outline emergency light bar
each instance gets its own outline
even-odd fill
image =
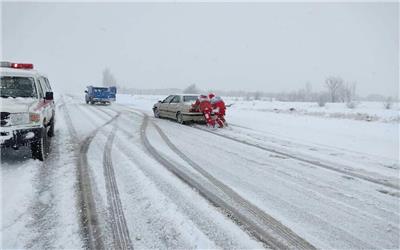
[[[0,62],[0,67],[12,68],[17,69],[34,69],[33,64],[27,63],[18,63],[4,62]]]

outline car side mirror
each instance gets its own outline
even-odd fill
[[[45,99],[45,100],[49,100],[49,101],[54,99],[53,96],[53,92],[46,92]]]
[[[88,91],[86,90],[83,92],[88,93]]]
[[[158,103],[162,103],[162,101],[160,100],[158,100]]]

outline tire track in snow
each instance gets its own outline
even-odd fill
[[[373,183],[396,189],[400,191],[400,185],[397,183],[392,183],[387,180],[383,179],[376,179],[372,177],[365,175],[346,170],[347,169],[340,169],[335,167],[318,161],[307,159],[302,157],[289,154],[282,151],[270,148],[243,140],[239,139],[212,131],[194,126],[192,127],[215,135],[227,139],[253,147],[272,153],[279,155],[299,161],[310,164],[317,167],[323,168],[343,174],[347,175]]]
[[[81,224],[87,249],[105,249],[104,243],[102,237],[102,232],[98,217],[90,181],[89,168],[87,157],[87,153],[90,145],[93,139],[101,128],[111,123],[118,114],[96,129],[81,141],[80,142],[78,134],[75,129],[67,107],[65,101],[62,100],[63,104],[60,105],[64,110],[63,114],[69,131],[74,140],[78,142],[75,152],[80,152],[77,156],[78,171],[77,175],[79,188],[78,187],[79,197],[79,204],[81,212]]]
[[[218,207],[222,208],[229,217],[237,223],[244,225],[247,231],[269,246],[278,249],[315,249],[315,247],[297,235],[288,228],[246,200],[226,185],[216,179],[176,148],[169,139],[156,124],[152,123],[155,128],[169,148],[220,190],[231,198],[234,204],[230,204],[205,188],[188,174],[181,170],[171,162],[160,154],[150,143],[145,132],[149,122],[149,117],[141,111],[130,111],[143,117],[142,125],[140,131],[141,140],[145,147],[154,158],[171,172],[185,183],[194,188],[205,198]],[[240,211],[244,209],[252,218]],[[101,110],[106,114],[112,116],[107,111]],[[236,208],[235,205],[239,205],[240,209]],[[122,129],[125,134],[129,132]]]
[[[272,217],[248,201],[243,198],[229,187],[215,178],[206,171],[199,165],[190,159],[173,144],[159,126],[153,123],[154,126],[164,141],[169,147],[170,149],[178,155],[184,160],[191,166],[205,177],[216,186],[220,188],[227,194],[244,207],[253,215],[270,227],[272,231],[270,235],[263,235],[268,241],[269,245],[271,241],[274,242],[272,245],[277,248],[281,249],[281,242],[276,242],[276,232],[284,241],[288,241],[288,243],[282,243],[284,244],[291,245],[297,249],[312,249],[313,246],[298,236],[288,228],[283,225]],[[284,248],[292,248],[289,246],[284,246]]]
[[[91,113],[82,108],[85,104],[79,106],[83,112],[87,112],[87,115],[92,115],[93,111],[102,116],[101,120],[106,120],[111,119],[115,122],[110,134],[107,137],[103,153],[103,174],[105,181],[108,209],[109,222],[112,230],[113,246],[116,249],[133,249],[133,245],[131,239],[123,210],[113,166],[111,152],[116,132],[118,128],[117,119],[121,116],[121,111],[116,110],[112,111],[111,110],[102,108],[102,106],[87,105],[87,108],[91,110]],[[111,111],[111,115],[108,111]]]
[[[239,241],[235,241],[237,238],[230,238],[229,233],[225,233],[226,227],[222,228],[220,224],[215,222],[208,214],[202,214],[202,210],[197,208],[197,205],[189,198],[180,192],[182,192],[175,183],[171,183],[160,176],[163,176],[147,165],[147,163],[140,160],[140,154],[146,154],[150,159],[154,160],[153,156],[147,152],[146,148],[140,143],[140,132],[138,127],[137,131],[131,129],[130,125],[124,123],[125,127],[120,127],[121,135],[128,141],[123,141],[122,143],[114,144],[122,154],[123,154],[138,167],[138,169],[156,185],[160,191],[178,207],[183,210],[185,215],[212,241],[216,244],[217,248],[226,249],[241,249]],[[141,150],[138,152],[132,151],[132,147],[129,147],[130,144],[125,144],[132,139],[131,138],[135,132],[138,136],[134,141],[136,150]],[[169,248],[176,249],[177,245],[175,244],[171,244],[171,241],[163,240],[165,245],[160,248]],[[143,118],[142,114],[132,112],[128,112],[141,119],[138,121],[141,125]],[[156,216],[152,219],[158,223],[166,223],[168,222]],[[173,232],[176,232],[170,225],[166,227]],[[168,239],[169,237],[159,235],[158,237]],[[221,213],[221,212],[215,209],[215,213]],[[222,213],[222,215],[225,219],[226,214]],[[184,181],[182,185],[187,185]],[[209,203],[209,201],[205,199],[205,202]],[[192,189],[192,186],[187,186],[191,189]],[[165,168],[161,164],[160,167]],[[170,172],[168,169],[165,170]],[[179,239],[180,232],[178,236]]]
[[[188,157],[183,154],[181,156],[180,154],[181,158],[182,158],[188,162],[187,159],[190,161],[190,157],[189,159]],[[206,197],[206,199],[208,199],[212,203],[217,206],[219,205],[217,204],[216,204]],[[137,114],[139,113],[135,111],[134,113]],[[190,186],[194,186],[193,185],[189,184]],[[370,248],[371,246],[367,246],[368,249],[368,247]],[[176,153],[179,155],[179,153],[175,152]],[[184,181],[184,182],[188,184],[187,182]],[[177,167],[176,163],[175,166],[176,167]],[[198,191],[201,192],[201,190]],[[204,188],[204,183],[203,186]],[[229,215],[229,210],[228,213]],[[143,116],[142,114],[141,116]],[[186,157],[186,159],[184,158]],[[183,158],[182,156],[183,155]]]
[[[233,200],[229,203],[221,198],[205,189],[201,184],[186,173],[175,166],[158,152],[150,143],[146,135],[146,131],[149,121],[145,114],[141,128],[141,138],[142,142],[151,155],[159,162],[184,182],[198,190],[201,195],[216,206],[224,209],[228,214],[233,215],[234,219],[241,224],[245,226],[247,230],[261,241],[276,249],[315,249],[315,247],[297,235],[292,231],[270,216],[243,198],[231,189],[216,179],[187,157],[173,145],[157,125],[153,124],[162,138],[172,150],[214,185]],[[246,214],[241,211],[245,210]]]
[[[111,210],[110,212],[113,232],[114,246],[117,249],[134,249],[129,235],[129,232],[124,214],[117,185],[114,171],[113,166],[111,154],[113,142],[115,137],[115,133],[117,129],[117,124],[116,122],[110,134],[107,139],[106,145],[104,149],[103,160],[104,175],[106,182],[107,199]]]

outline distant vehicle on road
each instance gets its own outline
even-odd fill
[[[176,94],[167,96],[162,102],[161,100],[154,104],[153,109],[154,116],[157,118],[168,118],[176,120],[179,123],[183,124],[191,122],[196,122],[203,123],[205,122],[204,115],[200,112],[190,112],[191,106],[197,99],[198,95],[196,94]]]
[[[99,103],[106,104],[110,104],[111,102],[116,100],[116,87],[112,87],[106,88],[108,87],[102,87],[88,86],[86,91],[85,89],[86,96],[85,94],[85,100],[87,104],[92,104]]]
[[[0,67],[1,83],[0,87],[1,93],[1,103],[0,107],[1,115],[0,139],[1,147],[10,147],[17,149],[21,146],[27,145],[30,146],[33,158],[43,161],[47,157],[50,147],[50,141],[48,137],[54,136],[55,118],[55,106],[53,98],[53,93],[47,77],[33,69],[33,64],[26,64],[6,62],[0,62]]]

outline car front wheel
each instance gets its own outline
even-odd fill
[[[53,119],[52,119],[50,127],[48,133],[48,137],[53,137],[55,134],[55,119],[53,115]]]
[[[32,157],[33,159],[37,159],[41,161],[43,161],[47,156],[49,148],[49,144],[48,137],[47,133],[46,128],[43,128],[42,137],[41,139],[35,142],[31,143],[31,147]]]
[[[160,114],[158,108],[154,108],[153,110],[154,114],[155,119],[156,118],[160,118]]]

